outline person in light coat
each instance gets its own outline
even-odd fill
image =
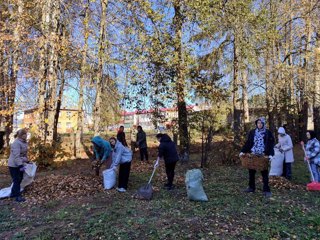
[[[278,144],[275,145],[275,148],[278,148],[281,153],[284,153],[284,162],[283,175],[286,179],[291,180],[292,178],[292,163],[294,162],[293,145],[291,137],[286,133],[284,128],[283,127],[279,127],[278,132]]]
[[[20,129],[16,134],[17,136],[13,143],[11,144],[10,149],[10,155],[8,161],[8,165],[11,177],[12,177],[13,185],[11,191],[11,195],[10,197],[14,198],[18,202],[23,202],[26,200],[21,196],[20,187],[23,178],[23,174],[26,168],[25,168],[24,164],[28,162],[27,151],[28,153],[28,145],[26,140],[27,138],[27,131],[24,129]]]
[[[111,168],[116,169],[119,164],[119,169],[118,186],[117,190],[120,192],[126,192],[128,185],[129,178],[131,165],[132,157],[132,151],[128,148],[122,145],[122,143],[115,138],[113,137],[109,139],[109,141],[113,150],[112,155],[112,161]]]

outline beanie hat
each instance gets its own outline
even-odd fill
[[[286,134],[285,129],[283,127],[279,127],[278,129],[278,133],[281,134]]]

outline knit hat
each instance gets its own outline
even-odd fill
[[[278,129],[278,133],[281,134],[286,134],[285,129],[283,127],[279,127]]]

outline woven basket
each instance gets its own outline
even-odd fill
[[[244,168],[257,170],[260,171],[267,170],[269,166],[269,159],[263,156],[259,156],[251,154],[246,154],[240,157],[241,160],[241,164]]]

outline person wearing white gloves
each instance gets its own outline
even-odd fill
[[[239,155],[240,157],[246,153],[251,153],[255,155],[264,155],[269,156],[270,161],[274,154],[274,138],[272,132],[265,127],[265,119],[261,117],[255,121],[256,128],[250,131],[247,139],[245,144],[242,149]],[[271,193],[269,185],[268,170],[262,170],[261,173],[263,180],[263,193],[265,197],[271,197]],[[251,193],[255,192],[256,187],[255,184],[255,179],[256,169],[249,169],[249,187],[244,192]]]
[[[286,179],[291,180],[292,178],[292,164],[294,161],[293,149],[293,145],[291,137],[288,135],[283,127],[279,127],[278,132],[278,144],[275,145],[275,148],[278,148],[281,153],[284,153],[284,160],[283,175]]]
[[[128,148],[122,145],[122,143],[115,138],[113,137],[109,139],[109,141],[113,150],[112,153],[112,163],[110,168],[112,168],[116,170],[118,165],[120,166],[119,169],[118,184],[117,191],[122,192],[126,192],[128,185],[129,178],[131,166],[132,156],[132,151]]]

